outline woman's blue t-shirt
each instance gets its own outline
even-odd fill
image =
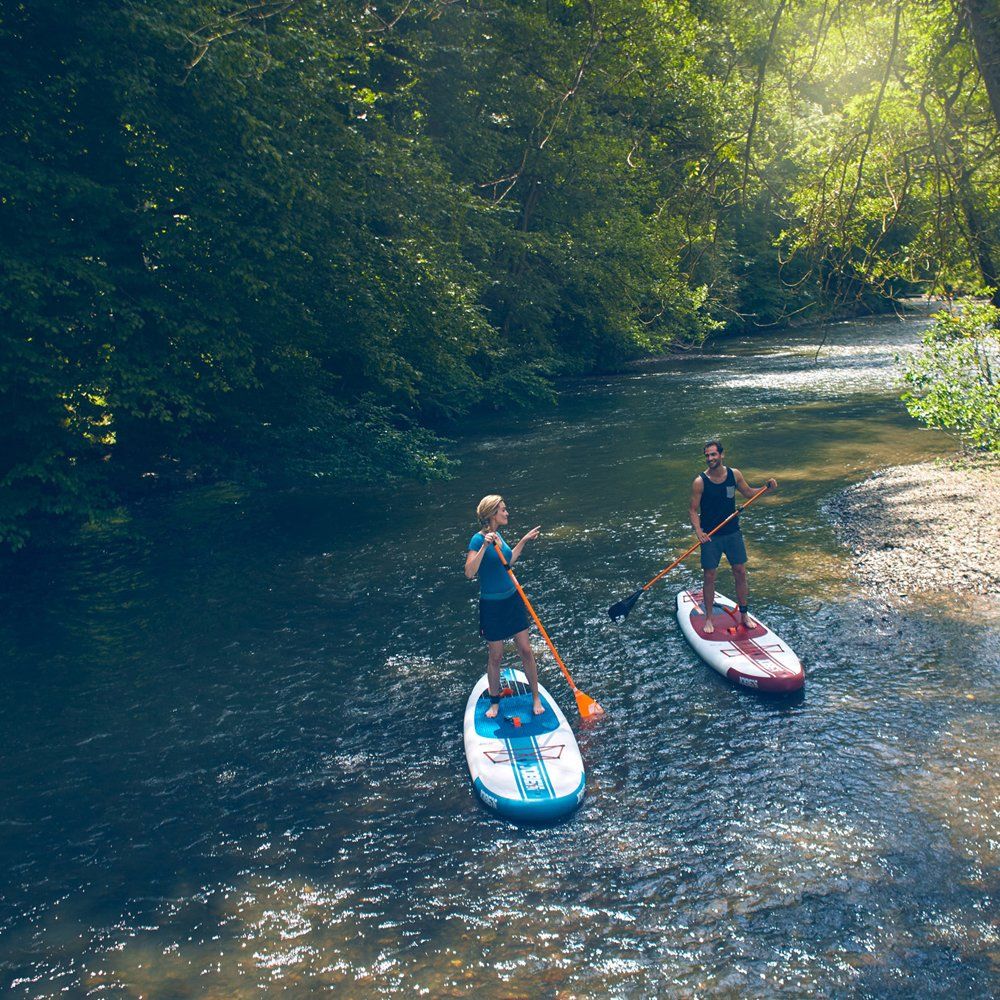
[[[480,600],[497,600],[506,598],[517,591],[510,576],[500,561],[495,549],[490,545],[484,555],[478,573],[480,588]],[[486,543],[482,532],[476,532],[469,541],[468,550],[477,551]],[[497,533],[500,540],[500,547],[509,566],[513,551],[503,538]]]

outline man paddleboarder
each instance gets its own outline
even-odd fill
[[[690,520],[701,545],[701,566],[703,570],[703,595],[705,619],[702,631],[707,634],[714,632],[712,618],[717,570],[724,553],[733,572],[737,602],[742,626],[748,627],[748,587],[746,567],[747,555],[737,516],[709,538],[710,533],[736,511],[736,490],[748,498],[760,489],[749,485],[739,470],[723,464],[724,448],[718,440],[711,440],[703,447],[707,468],[693,482],[690,506]],[[766,480],[766,488],[773,491],[777,488],[776,478]]]

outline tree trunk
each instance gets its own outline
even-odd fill
[[[751,158],[752,145],[758,121],[764,86],[768,61],[774,46],[780,22],[787,0],[781,0],[774,13],[771,25],[767,46],[761,58],[755,85],[751,119],[748,129],[744,153],[743,175],[741,189],[741,201],[745,201]]]
[[[978,67],[984,82],[996,122],[1000,127],[1000,0],[961,0],[961,6],[965,14],[976,52]]]
[[[988,225],[976,202],[968,172],[961,159],[956,162],[957,171],[956,186],[959,200],[969,231],[973,252],[984,282],[990,290],[992,303],[1000,308],[1000,268],[997,263],[997,254],[998,248],[993,230]]]
[[[970,246],[984,283],[990,289],[991,303],[1000,307],[1000,248],[995,227],[990,225],[987,215],[980,206],[972,181],[972,171],[967,162],[958,124],[953,117],[951,102],[946,105],[945,120],[947,131],[947,145],[954,172],[952,180],[959,207],[965,219],[970,239]]]

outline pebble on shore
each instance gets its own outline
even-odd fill
[[[886,468],[837,495],[828,505],[840,537],[853,552],[854,568],[866,590],[887,600],[927,591],[949,591],[1000,597],[1000,466],[995,461],[981,460],[961,464],[927,463]]]

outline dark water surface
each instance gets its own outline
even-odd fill
[[[987,601],[909,601],[896,616],[855,590],[823,503],[876,466],[923,460],[949,451],[946,438],[917,428],[893,395],[893,356],[914,343],[923,321],[837,325],[815,362],[822,331],[810,329],[567,389],[555,414],[524,426],[495,424],[461,444],[461,474],[451,482],[345,499],[332,492],[249,495],[215,488],[147,501],[123,524],[93,532],[71,553],[36,555],[3,581],[0,861],[0,992],[15,997],[252,997],[285,991],[290,995],[547,997],[990,996],[997,988],[998,613]],[[607,719],[578,729],[590,794],[573,820],[546,830],[516,828],[479,808],[469,787],[460,731],[465,698],[486,662],[475,628],[475,588],[460,571],[477,499],[497,490],[509,501],[512,537],[540,522],[544,535],[526,554],[518,574],[581,687],[606,707]],[[672,617],[674,591],[697,578],[694,558],[643,597],[624,626],[611,624],[604,609],[646,581],[690,543],[686,501],[705,437],[718,433],[752,485],[775,474],[782,488],[746,516],[753,608],[798,651],[808,671],[804,696],[776,701],[731,687],[693,657]],[[542,677],[569,716],[574,702],[547,653]]]

